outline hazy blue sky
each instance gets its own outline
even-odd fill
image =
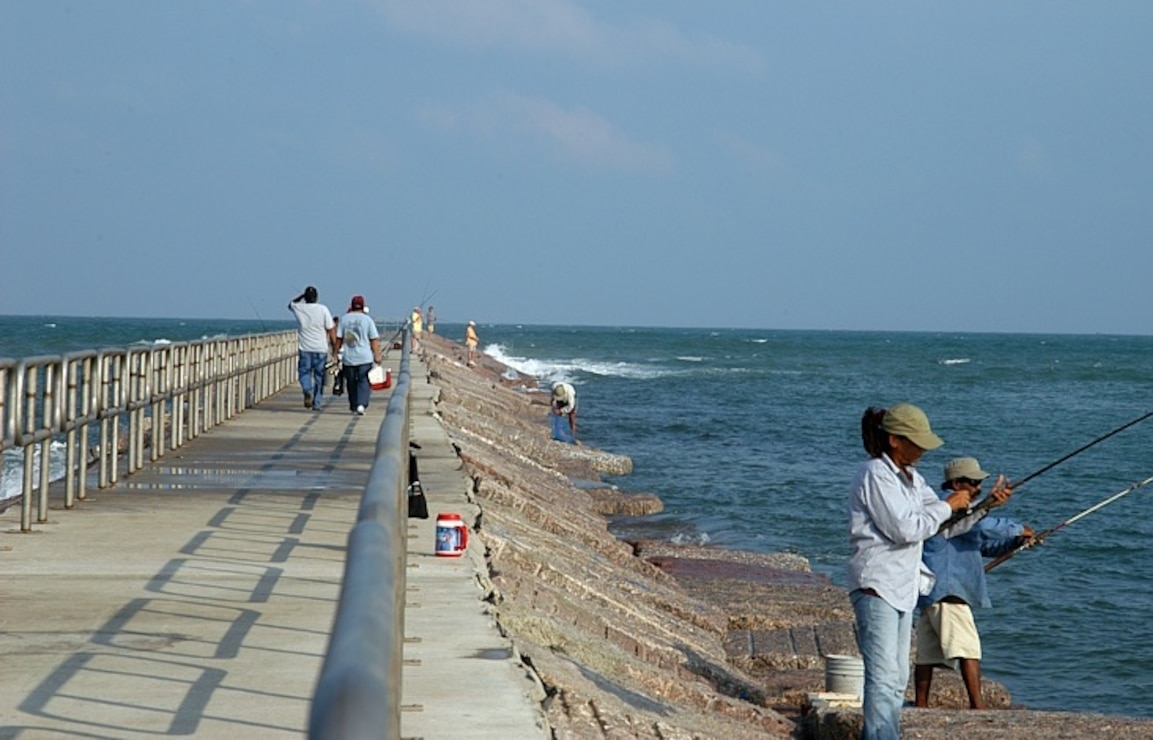
[[[362,292],[376,316],[400,316],[416,302],[431,300],[443,321],[828,329],[1149,333],[1153,311],[1153,2],[870,2],[474,0],[238,0],[234,1],[0,0],[0,313],[288,319],[285,303],[311,282],[336,312]]]

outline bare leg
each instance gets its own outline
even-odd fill
[[[919,708],[929,708],[928,700],[930,692],[934,666],[931,664],[916,664],[914,671],[915,693],[915,706]]]
[[[959,662],[961,675],[969,696],[971,709],[985,709],[981,688],[980,667],[980,661],[976,659],[961,658]]]

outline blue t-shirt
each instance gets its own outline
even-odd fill
[[[340,320],[339,329],[343,342],[343,353],[342,360],[344,365],[357,365],[370,364],[375,360],[370,340],[379,338],[379,333],[374,320],[368,315],[362,312],[354,312],[344,315]]]

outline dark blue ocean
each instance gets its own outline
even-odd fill
[[[655,537],[761,551],[785,550],[807,556],[815,569],[843,586],[847,544],[845,505],[849,484],[864,455],[859,439],[859,417],[866,406],[911,401],[923,407],[946,445],[924,456],[919,468],[932,483],[949,457],[974,454],[989,471],[1018,479],[1153,409],[1153,337],[561,327],[481,325],[481,347],[488,353],[544,381],[567,379],[579,390],[579,433],[584,443],[632,457],[634,474],[611,481],[625,490],[657,493],[667,506],[661,515],[612,523],[620,537]],[[1056,533],[1044,546],[1022,553],[988,575],[994,608],[976,611],[984,642],[984,675],[1007,685],[1017,702],[1032,708],[1153,716],[1153,546],[1153,485],[1134,492]],[[1027,483],[1000,512],[1044,530],[1153,474],[1153,418],[1112,437]],[[0,316],[0,357],[142,342],[177,341],[219,334],[290,328],[287,322],[89,319]],[[463,326],[440,323],[437,333],[462,341]]]

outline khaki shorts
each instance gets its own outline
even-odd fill
[[[941,665],[955,667],[955,661],[960,658],[981,660],[982,655],[979,637],[971,609],[967,604],[942,601],[925,608],[916,626],[916,654],[915,663],[919,665]]]

